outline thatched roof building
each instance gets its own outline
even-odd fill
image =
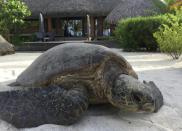
[[[152,15],[157,13],[161,11],[160,10],[157,6],[157,2],[160,2],[160,0],[156,1],[157,0],[123,0],[119,5],[115,7],[107,17],[106,20],[110,23],[115,24],[121,19],[127,18],[130,17],[143,16]]]
[[[145,15],[149,14],[153,11],[158,11],[156,4],[155,6],[156,1],[162,1],[160,0],[23,0],[28,6],[30,9],[32,13],[32,17],[37,17],[41,11],[44,15],[50,15],[53,17],[58,17],[56,16],[63,17],[67,17],[84,16],[88,14],[96,16],[108,16],[107,19],[111,23],[113,18],[115,22],[118,18],[125,18],[131,16]]]
[[[31,17],[28,18],[31,19],[38,19],[41,12],[44,15],[45,19],[46,31],[50,33],[53,29],[60,36],[66,36],[65,33],[69,25],[67,24],[72,23],[71,27],[76,27],[78,24],[78,20],[82,27],[79,29],[83,37],[84,36],[88,36],[90,32],[92,37],[97,36],[103,36],[104,24],[105,17],[108,22],[112,24],[116,24],[119,20],[123,18],[136,16],[143,15],[148,15],[159,10],[157,8],[154,4],[153,1],[162,1],[160,0],[23,0],[28,6],[30,9],[32,13]],[[79,34],[77,33],[79,32],[75,33],[73,34]]]

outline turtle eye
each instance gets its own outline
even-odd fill
[[[133,96],[133,100],[137,103],[142,103],[142,101],[141,94],[137,93],[133,93],[132,96]]]

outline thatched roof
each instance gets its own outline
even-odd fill
[[[8,42],[0,35],[0,56],[3,55],[9,54],[13,54],[15,52],[14,47],[13,45]]]
[[[160,10],[157,6],[156,3],[157,5],[156,1],[157,3],[158,1],[158,5],[161,1],[162,0],[123,0],[119,5],[115,7],[107,17],[106,20],[107,21],[110,23],[115,24],[121,19],[127,18],[128,17],[145,16],[155,14],[156,12],[160,12]]]
[[[38,17],[39,13],[41,12],[45,15],[57,16],[62,17],[70,17],[77,16],[75,17],[82,16],[86,16],[86,14],[88,14],[96,16],[107,16],[116,6],[117,5],[122,1],[120,0],[23,0],[28,6],[30,8],[33,17]]]
[[[159,10],[155,4],[153,3],[157,1],[158,2],[162,0],[23,0],[28,6],[32,12],[32,16],[30,17],[34,17],[38,18],[40,11],[44,16],[61,17],[74,17],[85,16],[88,14],[96,16],[109,16],[105,19],[110,23],[117,23],[120,19],[128,17],[141,16],[151,15],[153,13],[157,11],[158,12]]]

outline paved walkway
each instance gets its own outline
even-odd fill
[[[163,54],[155,53],[127,53],[121,52],[117,49],[113,49],[116,51],[119,51],[132,65],[139,75],[140,80],[154,81],[159,87],[164,97],[164,105],[161,110],[157,113],[153,114],[145,114],[127,113],[121,112],[111,111],[107,108],[90,109],[86,115],[81,121],[74,125],[67,127],[68,126],[52,125],[43,125],[37,128],[25,129],[19,130],[22,131],[182,131],[182,77],[182,61],[180,60],[175,61],[170,59],[171,58]],[[41,55],[40,51],[39,53],[17,53],[13,55],[6,56],[0,57],[0,82],[15,79],[27,66],[31,64],[34,59]],[[0,120],[0,131],[19,131],[18,129],[13,128],[8,124]]]

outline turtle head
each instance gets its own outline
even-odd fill
[[[157,112],[163,104],[163,97],[160,91],[157,87],[153,82],[150,82],[148,83],[144,81],[143,83],[140,82],[136,79],[130,76],[126,75],[120,75],[115,81],[112,88],[110,89],[109,90],[107,96],[111,104],[112,104],[117,107],[118,107],[127,111],[136,112]]]

